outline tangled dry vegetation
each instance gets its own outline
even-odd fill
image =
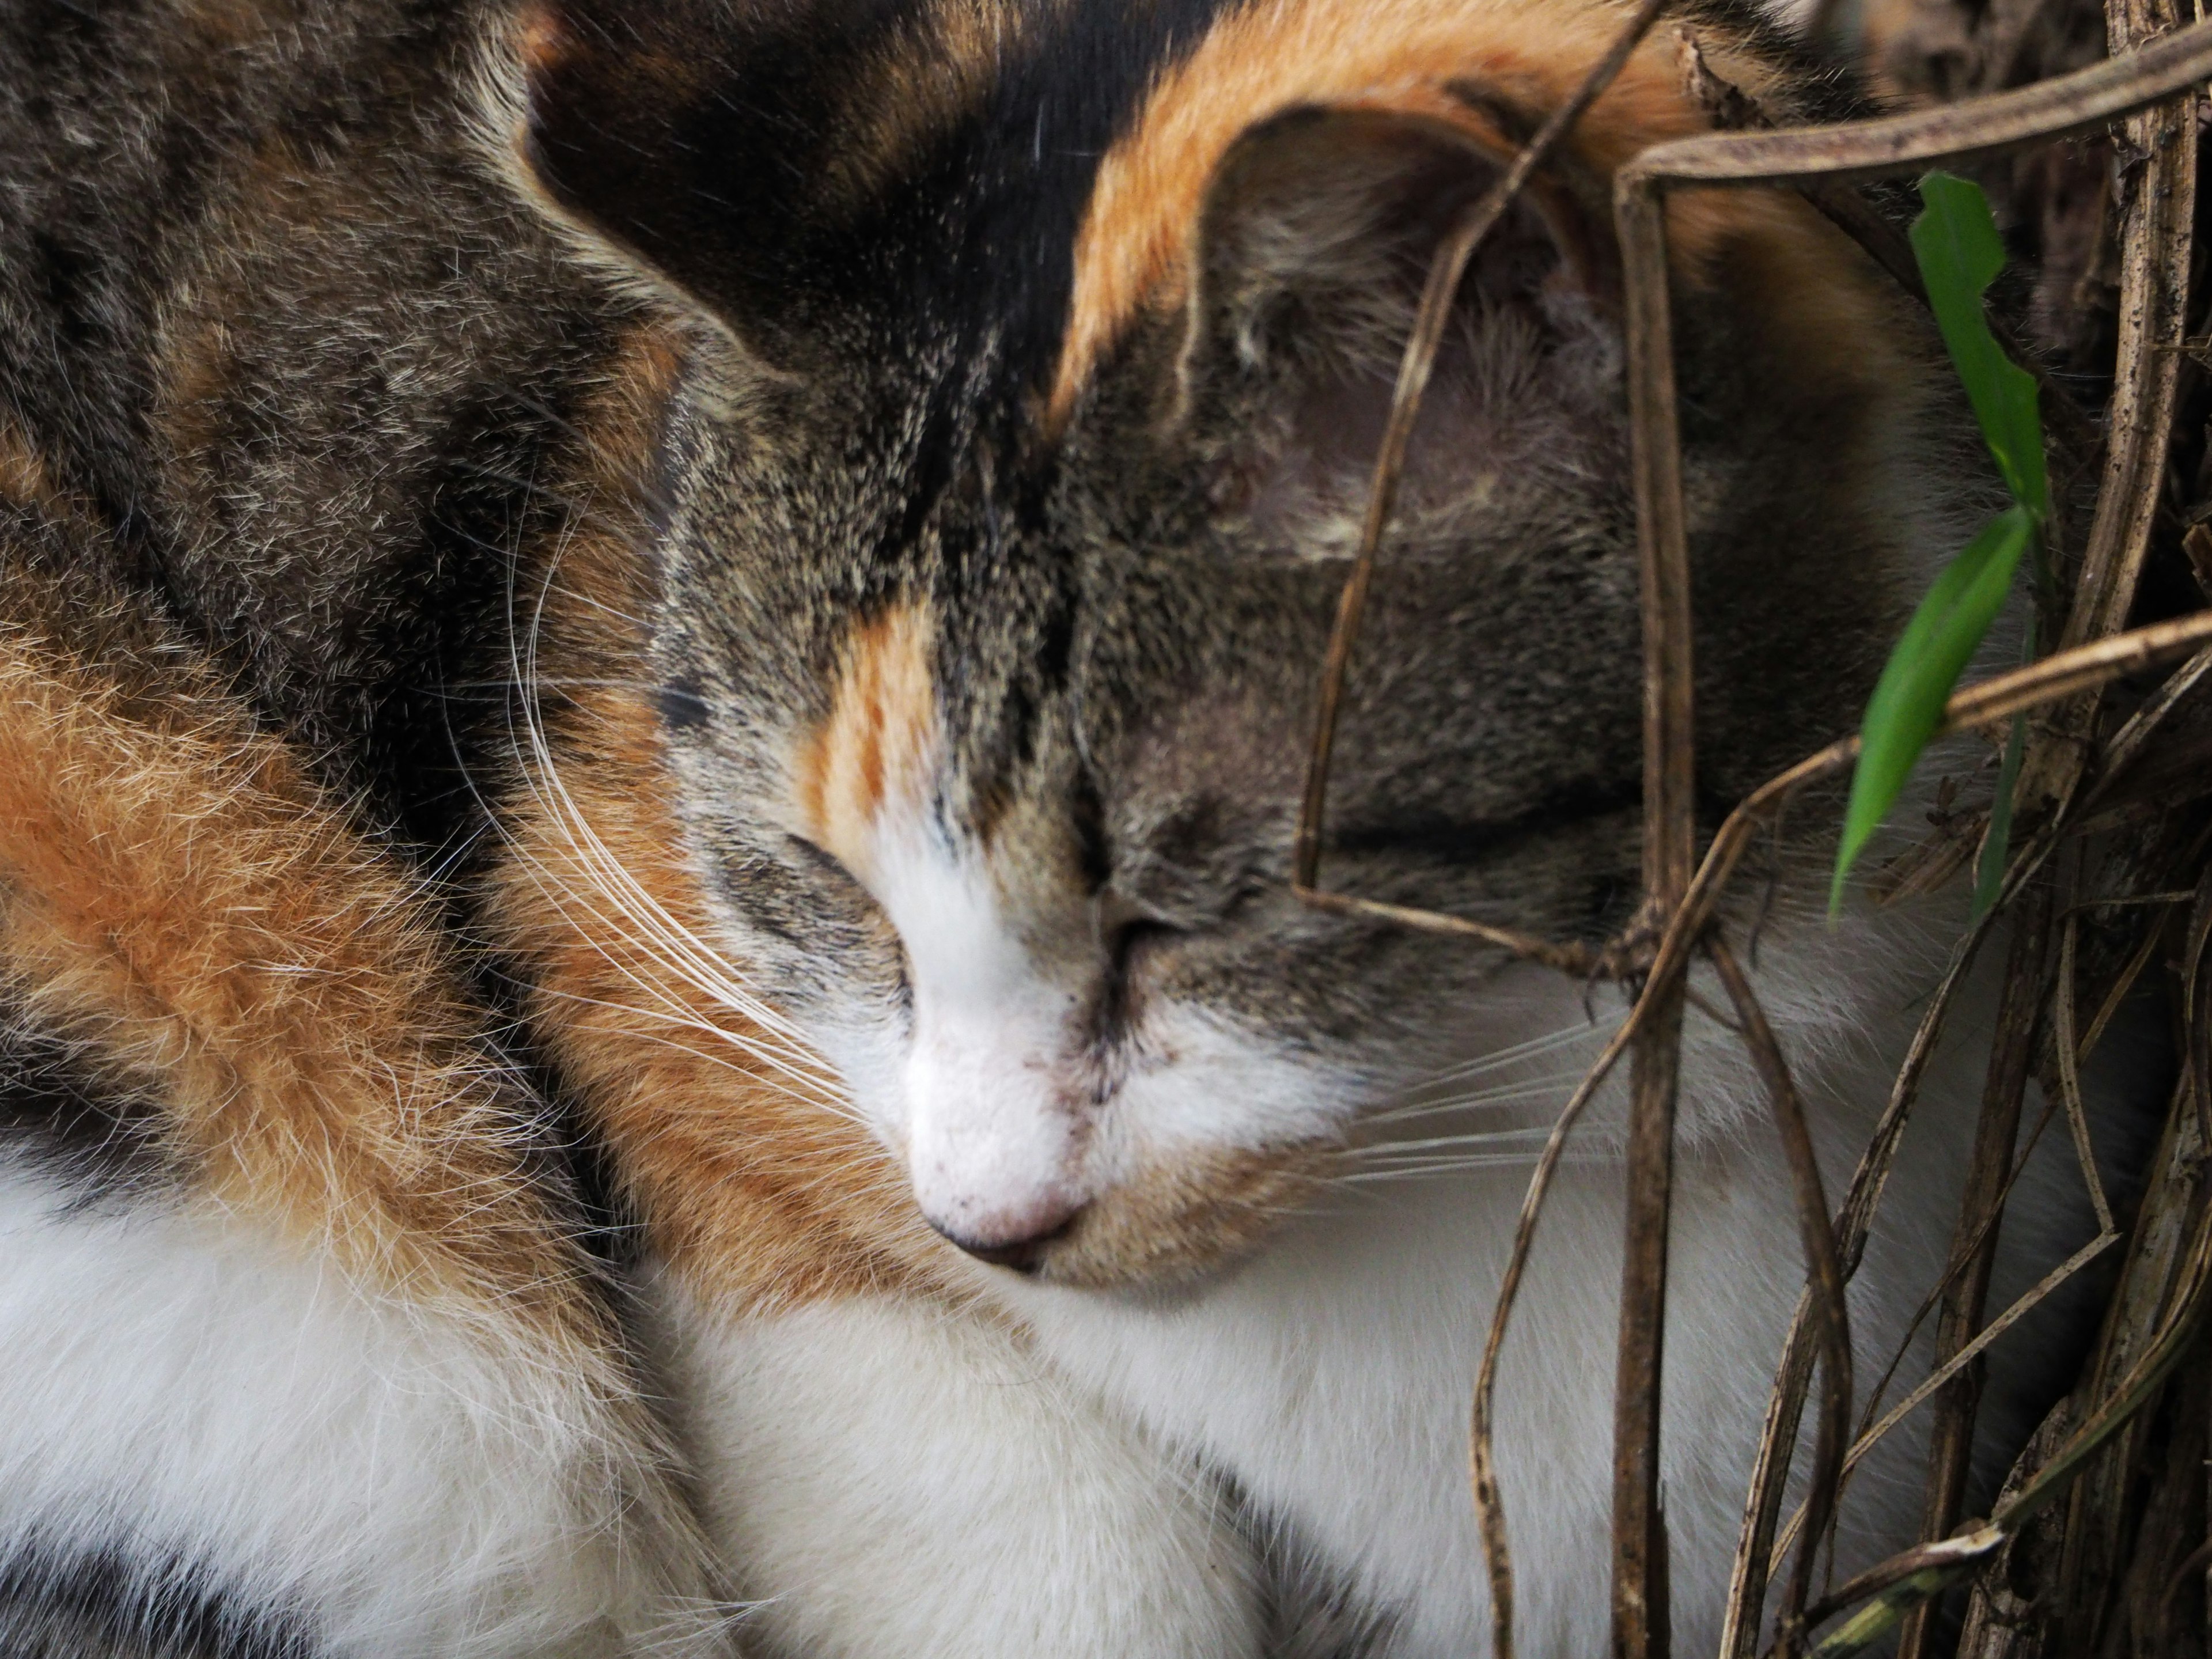
[[[1623,979],[1636,994],[1631,1016],[1569,1105],[1534,1177],[1477,1388],[1470,1456],[1504,1656],[1513,1651],[1510,1537],[1489,1453],[1489,1396],[1521,1270],[1565,1134],[1600,1082],[1625,1055],[1632,1065],[1628,1218],[1615,1425],[1614,1652],[1639,1658],[1668,1651],[1656,1451],[1675,1073],[1687,965],[1710,962],[1764,1079],[1797,1177],[1807,1286],[1779,1364],[1742,1522],[1722,1659],[1888,1647],[1914,1659],[2212,1656],[2212,349],[2197,173],[2212,25],[2153,0],[1842,0],[1816,21],[1830,39],[1863,54],[1902,113],[1849,126],[1784,131],[1705,68],[1691,32],[1678,30],[1683,70],[1724,131],[1645,152],[1619,179],[1646,623],[1646,901],[1638,928],[1601,950],[1539,940],[1424,912],[1389,911],[1403,925],[1475,935],[1570,973]],[[1663,244],[1665,191],[1681,185],[1792,185],[1923,300],[1911,250],[1858,187],[1941,166],[1984,185],[2027,276],[2013,298],[2012,346],[2038,373],[2051,484],[2049,580],[2036,594],[2040,659],[1952,696],[1943,723],[1996,732],[2026,714],[2002,883],[1925,1008],[1881,1124],[1844,1194],[1824,1193],[1784,1054],[1718,920],[1717,901],[1757,833],[1802,787],[1850,769],[1858,740],[1832,744],[1748,797],[1709,840],[1693,817],[1689,610]],[[1988,1046],[1976,1158],[1960,1196],[1949,1267],[1927,1310],[1936,1335],[1933,1372],[1853,1389],[1843,1297],[1924,1067],[1969,965],[1984,950],[2003,952],[2004,989]],[[1382,908],[1314,888],[1334,710],[1414,414],[1458,277],[1507,201],[1657,19],[1662,0],[1644,0],[1609,58],[1437,255],[1379,458],[1362,554],[1346,586],[1328,659],[1299,842],[1298,884],[1308,902],[1346,911]],[[1990,1342],[2043,1294],[2083,1273],[2106,1295],[2101,1328],[2073,1391],[2049,1413],[1985,1516],[1967,1516],[1967,1456]],[[2117,1213],[2095,1181],[2078,1071],[2129,998],[2159,998],[2170,1014],[2179,1071],[2145,1186]],[[2014,1308],[1990,1305],[1990,1262],[2021,1147],[2045,1133],[2069,1138],[2089,1172],[2100,1235]],[[1929,1417],[1923,1545],[1838,1584],[1820,1557],[1838,1483],[1863,1449],[1913,1410]],[[1876,882],[1893,891],[1960,875],[1988,830],[1988,812],[1950,815]],[[1802,1504],[1785,1514],[1785,1486],[1807,1412],[1814,1413]]]

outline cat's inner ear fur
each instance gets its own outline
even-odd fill
[[[1514,151],[1481,122],[1357,106],[1294,108],[1251,127],[1225,153],[1205,195],[1198,228],[1170,417],[1211,463],[1216,506],[1306,538],[1358,509],[1385,425],[1399,366],[1432,260],[1454,225],[1499,181]],[[1620,353],[1617,261],[1601,208],[1604,191],[1558,173],[1538,173],[1479,249],[1462,282],[1424,403],[1401,497],[1409,513],[1449,507],[1491,489],[1503,468],[1583,459],[1618,434]]]

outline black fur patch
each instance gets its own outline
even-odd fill
[[[711,705],[694,682],[680,681],[662,686],[656,694],[656,707],[661,720],[671,730],[682,731],[699,728],[707,725],[712,712]]]
[[[11,1659],[311,1659],[321,1650],[305,1620],[289,1610],[252,1604],[223,1592],[206,1570],[173,1559],[134,1559],[116,1550],[64,1552],[34,1544],[20,1549],[0,1567],[0,1652]]]
[[[0,1012],[0,1156],[26,1163],[61,1184],[78,1204],[93,1205],[171,1180],[175,1172],[157,1139],[158,1103],[104,1079],[72,1045],[9,1020]]]
[[[1285,1522],[1253,1515],[1247,1523],[1260,1559],[1267,1592],[1269,1633],[1265,1650],[1275,1659],[1377,1659],[1386,1650],[1396,1621],[1390,1612],[1364,1602]]]

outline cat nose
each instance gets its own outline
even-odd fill
[[[933,1229],[964,1253],[992,1265],[1005,1267],[1025,1275],[1036,1272],[1049,1245],[1066,1236],[1074,1224],[1080,1206],[1075,1206],[1030,1216],[1025,1219],[1029,1231],[1012,1231],[1003,1236],[970,1237],[932,1220]]]

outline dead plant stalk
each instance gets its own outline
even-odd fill
[[[1833,743],[1745,798],[1697,857],[1691,620],[1665,243],[1665,192],[1671,185],[1798,186],[1833,213],[1838,185],[2082,134],[2183,95],[2212,76],[2212,23],[2174,31],[2075,75],[1927,112],[1825,128],[1724,132],[1653,147],[1616,175],[1643,592],[1645,702],[1644,902],[1631,936],[1599,950],[1320,890],[1318,875],[1330,757],[1348,665],[1422,396],[1461,277],[1515,195],[1626,62],[1665,2],[1643,0],[1607,54],[1438,250],[1402,360],[1361,537],[1328,644],[1295,848],[1295,890],[1309,904],[1475,939],[1580,976],[1641,977],[1635,1004],[1563,1111],[1531,1178],[1476,1382],[1469,1460],[1492,1590],[1495,1654],[1512,1655],[1512,1577],[1490,1434],[1497,1360],[1564,1139],[1623,1053],[1634,1049],[1615,1449],[1613,1651],[1647,1659],[1667,1653],[1666,1546],[1657,1486],[1667,1234],[1680,1024],[1688,963],[1703,945],[1731,996],[1796,1171],[1809,1284],[1776,1385],[1736,1566],[1723,1659],[1741,1659],[1756,1643],[1774,1522],[1818,1340],[1827,1377],[1813,1493],[1783,1620],[1783,1643],[1863,1595],[1879,1604],[1820,1649],[1850,1652],[1869,1619],[1883,1631],[1991,1549],[1994,1527],[1917,1547],[1808,1610],[1810,1567],[1844,1453],[1832,1424],[1850,1413],[1841,1281],[1854,1267],[1944,1012],[1989,923],[1963,942],[1922,1024],[1832,1232],[1790,1084],[1787,1063],[1741,969],[1710,929],[1720,895],[1753,835],[1799,789],[1852,764],[1857,740]],[[2019,897],[2048,857],[2084,771],[2093,694],[2114,678],[2212,643],[2212,611],[2119,635],[2139,570],[2161,462],[2185,271],[2193,163],[2149,196],[2129,270],[2158,292],[2143,301],[2150,320],[2124,336],[2119,384],[2127,391],[2081,581],[2057,654],[1960,693],[1947,708],[1946,729],[1985,726],[2027,708],[2077,698],[2027,759],[2046,817],[2007,874],[2000,908]],[[1954,1255],[1962,1261],[1995,1232],[1982,1212],[2001,1199],[2008,1133],[2041,1002],[2042,927],[2015,931],[2014,982],[1986,1097],[1990,1105]],[[2151,1395],[2142,1369],[2012,1504],[2003,1521],[2042,1504],[2088,1456],[2085,1443]],[[1955,1510],[1956,1479],[1947,1474],[1972,1430],[1964,1396],[1940,1425],[1929,1519],[1940,1532]],[[1967,1290],[1947,1310],[1945,1339],[1957,1364],[1979,1351],[1981,1265],[1969,1263]],[[2203,1246],[2193,1257],[2192,1297],[2206,1279]],[[2175,1334],[2170,1323],[2154,1352],[2170,1363]]]

